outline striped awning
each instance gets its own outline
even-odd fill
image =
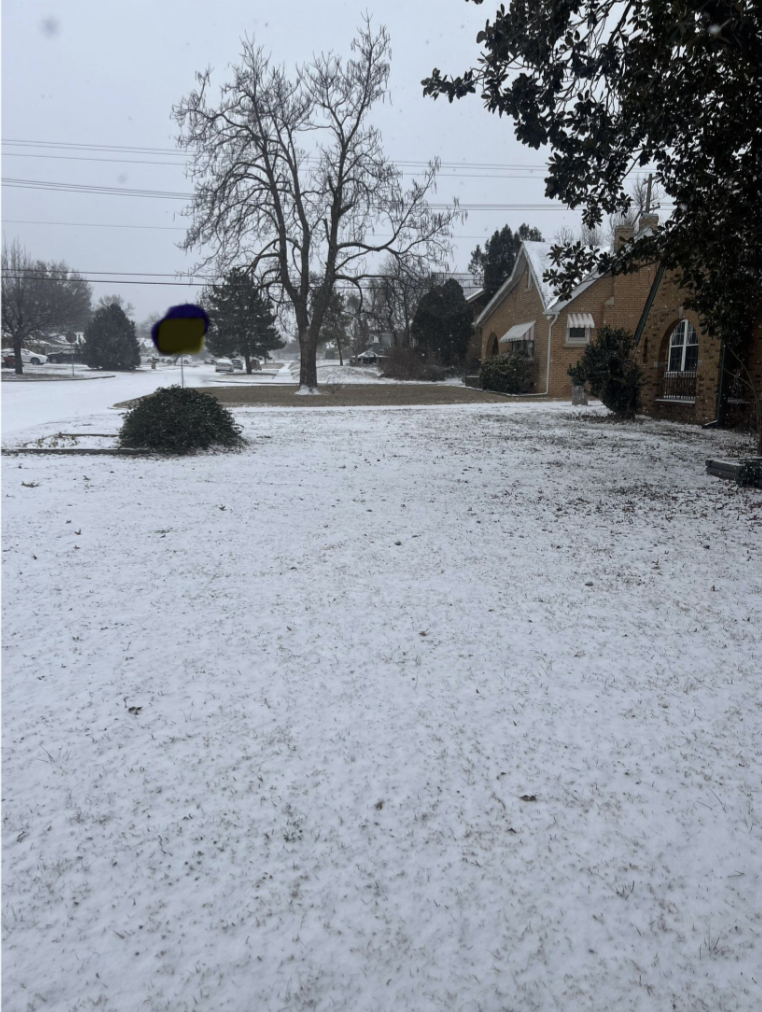
[[[533,332],[535,324],[534,320],[512,326],[499,340],[499,344],[528,340],[532,339]]]
[[[596,327],[592,314],[588,313],[570,313],[567,318],[567,326],[570,328],[590,328],[594,329]]]

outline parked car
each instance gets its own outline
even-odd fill
[[[48,362],[48,357],[43,354],[22,349],[21,354],[22,365],[40,365]],[[5,365],[11,368],[15,366],[15,355],[12,351],[9,353],[3,353],[3,361]]]
[[[81,352],[61,351],[51,352],[48,356],[48,362],[58,364],[76,362],[82,362],[83,358]]]
[[[215,366],[215,371],[223,373],[231,373],[235,370],[233,363],[230,359],[223,357],[216,359]]]
[[[234,370],[243,371],[244,367],[244,361],[239,357],[232,357],[231,362]]]

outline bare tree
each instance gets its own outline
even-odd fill
[[[67,331],[84,329],[91,314],[91,290],[89,285],[63,263],[51,264],[40,261],[34,261],[16,239],[10,245],[2,244],[2,335],[11,341],[15,356],[15,373],[23,374],[21,354],[22,348],[29,340]]]
[[[652,176],[640,176],[635,179],[629,190],[631,201],[629,209],[621,214],[609,216],[608,221],[607,239],[610,247],[614,249],[615,243],[616,227],[622,225],[635,226],[642,215],[658,208],[660,200],[663,196],[663,191],[658,181],[653,180]]]
[[[373,281],[370,293],[369,315],[379,328],[391,334],[393,346],[410,347],[412,321],[421,296],[434,285],[434,279],[427,265],[415,260],[408,262],[399,257],[387,256],[377,276]]]
[[[385,28],[373,32],[367,18],[352,45],[353,57],[345,63],[336,54],[321,54],[297,69],[292,79],[247,38],[243,42],[242,62],[233,69],[233,80],[222,86],[218,104],[208,101],[211,71],[197,75],[198,87],[175,107],[174,114],[182,132],[177,144],[193,154],[189,171],[196,188],[188,213],[194,218],[183,245],[186,250],[207,246],[211,251],[201,264],[214,263],[219,272],[244,264],[277,299],[291,303],[301,350],[300,386],[317,390],[316,351],[322,323],[337,281],[355,285],[359,295],[375,254],[388,253],[407,262],[441,263],[448,254],[449,225],[459,214],[457,207],[435,212],[427,203],[439,166],[433,161],[421,180],[404,192],[401,173],[384,155],[379,131],[367,122],[373,105],[385,98],[388,83],[390,42]],[[310,277],[316,274],[320,280],[315,292]]]
[[[103,296],[98,300],[96,308],[105,308],[111,305],[117,305],[124,313],[127,317],[133,317],[135,313],[135,309],[132,303],[123,298],[121,295],[112,294]]]
[[[573,229],[569,225],[564,225],[557,230],[553,237],[553,242],[559,245],[571,245],[577,241],[577,237]]]

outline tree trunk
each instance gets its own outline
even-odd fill
[[[246,368],[246,373],[250,375],[252,373],[251,356],[249,353],[244,353],[244,356]]]
[[[340,366],[343,366],[343,359],[341,339],[337,337],[336,341],[339,354]]]
[[[23,374],[23,365],[21,355],[21,339],[17,340],[14,340],[13,344],[15,359],[15,373],[19,375]]]
[[[317,336],[312,333],[313,328],[309,328],[306,332],[300,335],[300,388],[317,392],[318,387],[316,362],[317,356]]]

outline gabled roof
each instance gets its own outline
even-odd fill
[[[574,288],[568,299],[558,299],[552,302],[545,310],[545,316],[555,315],[560,312],[565,308],[598,280],[607,274],[596,269],[581,280],[578,285]],[[628,242],[634,242],[643,237],[654,235],[654,229],[649,225],[638,230]],[[600,247],[595,251],[600,252]]]
[[[539,296],[544,311],[553,300],[553,290],[547,282],[543,281],[543,274],[550,264],[549,254],[552,243],[523,240],[511,275],[506,279],[475,320],[476,325],[483,323],[488,317],[502,302],[513,289],[523,274],[525,264],[527,265]]]
[[[373,356],[380,357],[385,357],[389,349],[385,346],[379,343],[374,343],[360,353],[359,353],[357,357]]]

